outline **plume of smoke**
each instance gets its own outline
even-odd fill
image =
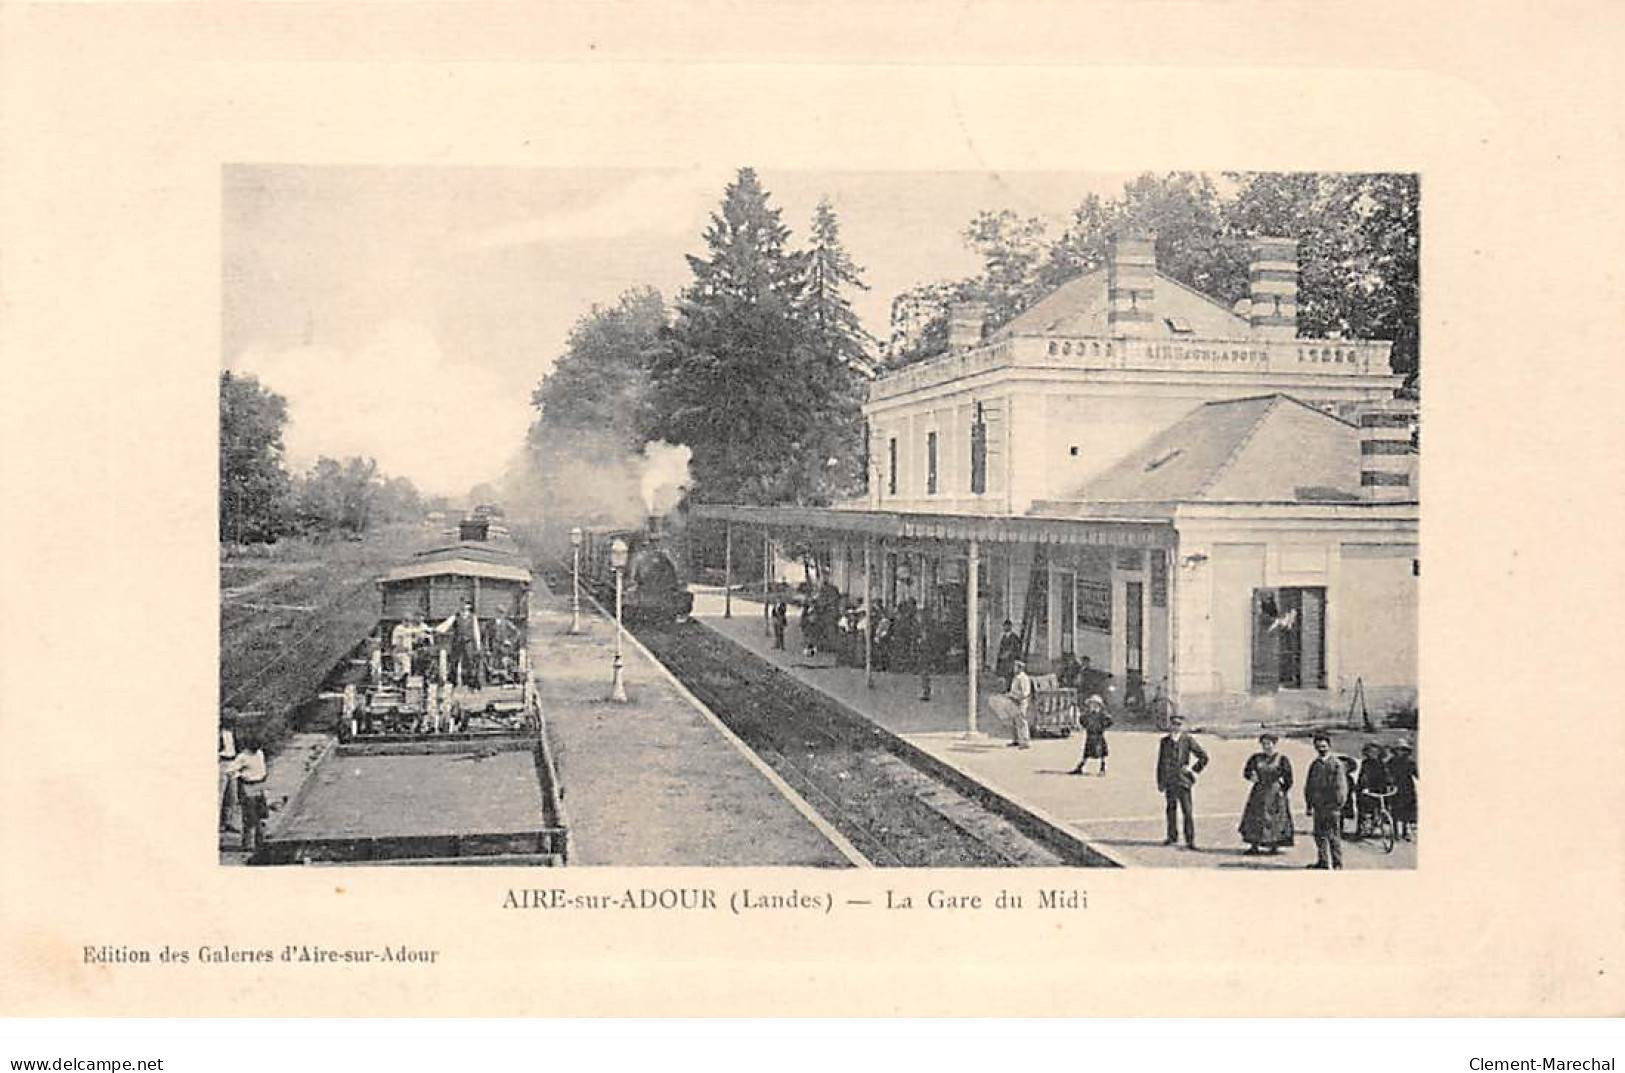
[[[642,454],[642,469],[640,483],[641,498],[646,514],[654,516],[664,516],[676,508],[684,491],[691,483],[690,466],[693,451],[686,445],[675,445],[660,440],[645,445]]]

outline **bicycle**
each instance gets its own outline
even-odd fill
[[[1385,853],[1392,853],[1396,842],[1396,824],[1388,804],[1388,799],[1392,797],[1396,791],[1392,789],[1380,793],[1367,790],[1359,790],[1361,797],[1373,800],[1375,805],[1368,811],[1362,812],[1360,822],[1361,834],[1368,834],[1381,840]]]

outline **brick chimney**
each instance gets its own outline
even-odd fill
[[[1363,403],[1352,416],[1360,428],[1360,463],[1361,497],[1367,501],[1384,502],[1411,502],[1420,500],[1417,486],[1419,454],[1410,441],[1417,419],[1417,405],[1412,401],[1395,399]]]
[[[964,301],[951,304],[948,311],[948,342],[950,351],[960,351],[973,348],[981,344],[988,311],[988,303],[980,301]]]
[[[1107,255],[1108,333],[1113,336],[1145,336],[1151,334],[1155,323],[1154,309],[1156,264],[1154,235],[1145,232],[1113,236]]]
[[[1249,275],[1250,325],[1255,333],[1272,338],[1291,339],[1297,336],[1298,247],[1295,239],[1272,237],[1258,237],[1252,242]]]

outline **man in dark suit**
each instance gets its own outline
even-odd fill
[[[1316,869],[1342,869],[1341,836],[1341,816],[1349,794],[1346,769],[1339,759],[1332,755],[1330,739],[1325,733],[1318,733],[1312,738],[1317,757],[1311,764],[1304,784],[1306,803],[1312,818],[1314,839],[1317,851],[1317,862],[1306,867]]]
[[[1166,832],[1165,845],[1174,845],[1178,842],[1177,818],[1183,811],[1183,833],[1187,848],[1196,849],[1192,794],[1197,774],[1207,765],[1209,758],[1204,749],[1185,732],[1183,719],[1176,715],[1170,721],[1170,732],[1160,740],[1156,772],[1157,788],[1164,794],[1166,807]]]

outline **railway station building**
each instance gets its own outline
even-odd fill
[[[1127,699],[1162,690],[1186,713],[1245,721],[1346,708],[1357,685],[1373,710],[1416,700],[1419,501],[1415,403],[1395,397],[1403,378],[1392,372],[1387,341],[1300,338],[1297,327],[1298,249],[1291,239],[1260,238],[1252,244],[1249,297],[1232,308],[1158,272],[1151,236],[1117,239],[1103,268],[1071,280],[990,335],[974,303],[953,308],[946,354],[885,373],[871,384],[865,411],[874,463],[867,500],[827,508],[703,506],[695,512],[741,531],[826,542],[837,586],[852,598],[867,592],[891,608],[906,594],[960,627],[971,675],[989,668],[1006,618],[1024,635],[1030,664],[1043,673],[1070,652],[1111,673]]]

